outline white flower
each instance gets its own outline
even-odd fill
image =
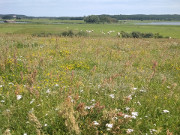
[[[114,109],[117,111],[121,111],[121,109],[116,109],[118,108]]]
[[[71,99],[72,104],[74,101],[71,96],[67,96]]]
[[[138,116],[138,112],[132,112],[133,117],[134,116]]]
[[[114,94],[112,94],[108,95],[112,98],[114,98]]]
[[[45,92],[49,94],[50,93],[50,89],[49,89]]]
[[[135,119],[136,119],[137,115],[138,117],[138,112],[132,112],[132,118]]]
[[[30,108],[32,109],[28,112],[30,113],[34,112],[34,108]]]
[[[137,104],[140,105],[142,104],[138,101]]]
[[[85,110],[86,109],[90,110],[91,108],[91,106],[85,106]]]
[[[113,127],[113,124],[108,124],[107,122],[106,127],[111,128]]]
[[[27,133],[22,134],[25,135],[27,135]]]
[[[107,128],[108,131],[112,130],[110,129],[112,128]]]
[[[11,81],[9,84],[10,85],[14,85]]]
[[[129,115],[124,115],[124,118],[131,118],[131,116]]]
[[[93,121],[93,125],[98,125],[100,124],[96,121]]]
[[[43,125],[46,127],[47,125],[48,124]]]
[[[131,118],[136,119],[136,116],[133,115]]]
[[[4,103],[6,101],[2,100],[1,99],[1,103]]]
[[[95,99],[92,99],[91,102],[95,102]]]
[[[16,95],[17,100],[20,100],[22,97],[22,95]]]
[[[84,90],[80,90],[80,93],[84,92],[82,91]]]
[[[133,88],[133,90],[137,90],[137,88]]]
[[[94,108],[95,105],[94,104],[90,106],[85,106],[85,109],[91,110],[89,109]]]
[[[128,107],[126,107],[125,110],[128,111],[131,109]]]
[[[140,90],[140,92],[146,92],[146,90]]]
[[[128,99],[131,100],[132,99],[132,95],[127,96]]]
[[[118,120],[118,117],[113,117],[112,120]]]
[[[0,85],[0,88],[4,87],[2,86],[4,85]]]
[[[169,113],[169,111],[167,110],[163,110],[163,113]]]
[[[153,129],[149,129],[151,134],[153,134],[153,132],[157,132],[157,130]]]
[[[57,87],[60,85],[56,84],[54,85]]]
[[[32,99],[30,102],[31,105],[35,100],[36,99]]]
[[[127,129],[126,133],[129,134],[135,130],[132,129]]]

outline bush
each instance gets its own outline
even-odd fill
[[[142,38],[143,36],[143,34],[139,32],[132,32],[132,37],[135,38]]]
[[[154,34],[152,33],[144,33],[143,36],[143,38],[153,38],[154,36]]]
[[[121,34],[122,38],[163,38],[163,36],[161,35],[158,34],[160,33],[154,33],[156,34],[151,33],[147,33],[135,32],[129,33],[122,31],[121,30]]]
[[[158,33],[155,33],[154,38],[163,38],[163,36]]]
[[[62,34],[60,35],[65,36],[73,37],[74,35],[73,31],[71,30],[67,31],[62,32]]]
[[[132,38],[132,35],[129,33],[122,31],[121,30],[121,34],[122,38]]]

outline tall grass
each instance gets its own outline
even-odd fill
[[[125,39],[115,38],[65,37],[32,37],[29,35],[5,35],[1,34],[0,41],[0,126],[0,134],[52,134],[56,135],[69,134],[87,134],[91,135],[96,134],[169,134],[179,135],[180,131],[180,95],[179,91],[180,71],[180,46],[180,40],[176,39]]]

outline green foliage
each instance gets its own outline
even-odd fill
[[[132,38],[132,35],[129,33],[122,31],[121,30],[121,34],[122,38]]]
[[[154,36],[154,34],[152,33],[143,33],[143,37],[146,38],[153,38]]]
[[[156,38],[163,38],[163,36],[158,33],[155,33],[154,36]]]
[[[70,37],[76,36],[79,37],[84,37],[88,36],[88,33],[84,31],[80,31],[77,33],[75,33],[71,30],[67,30],[69,31],[64,31],[61,33],[52,33],[48,32],[47,34],[47,32],[37,33],[32,34],[32,36],[39,37],[51,37],[53,36],[60,37],[62,36],[67,37],[65,36]],[[19,42],[19,46],[17,43],[18,48],[19,47],[21,46],[22,48],[24,45],[20,43]]]
[[[99,18],[100,22],[103,23],[117,23],[118,21],[118,20],[109,16],[105,15],[100,15]]]
[[[1,18],[3,19],[13,19],[13,16],[7,15],[6,15]]]
[[[139,32],[133,32],[131,33],[133,38],[142,38],[143,34]]]
[[[113,18],[109,17],[111,16],[103,15],[98,15],[100,16],[95,15],[92,15],[85,17],[84,20],[86,23],[116,23],[119,21],[117,19]]]
[[[147,20],[159,20],[157,21],[162,20],[170,21],[173,20],[180,20],[180,15],[145,15],[141,14],[143,15],[111,15],[111,17],[116,18],[118,20],[142,20],[140,21]]]
[[[62,34],[60,35],[64,36],[73,37],[74,36],[74,32],[71,30],[67,31],[62,32]]]
[[[35,33],[31,35],[33,36],[42,37],[48,37],[54,35],[58,35],[56,34],[49,33],[43,32],[39,33]]]
[[[22,48],[33,47],[37,47],[40,46],[36,43],[29,44],[25,44],[21,42],[18,42],[14,45],[18,48]]]
[[[128,33],[123,31],[121,31],[121,37],[124,38],[162,38],[164,37],[158,34],[160,33],[154,33],[156,34],[151,33],[147,33],[135,32]]]
[[[85,17],[84,20],[86,23],[99,23],[100,21],[99,17],[95,15],[92,15]]]

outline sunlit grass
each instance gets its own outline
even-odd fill
[[[72,38],[64,37],[49,37],[43,38],[33,37],[29,35],[4,35],[2,34],[0,38],[0,128],[0,134],[69,134],[87,134],[91,135],[96,134],[163,134],[180,134],[180,125],[180,95],[179,91],[180,71],[180,49],[179,51],[180,41],[177,39],[130,39],[93,37],[76,37]]]
[[[72,24],[64,23],[66,24],[31,24],[33,23],[25,24],[0,24],[0,33],[6,33],[25,34],[30,34],[28,35],[43,33],[59,34],[63,32],[68,30],[72,30],[73,32],[77,33],[80,31],[84,31],[89,30],[87,31],[93,30],[94,32],[89,33],[89,36],[92,37],[116,37],[118,32],[124,31],[125,32],[132,33],[130,32],[136,31],[144,33],[154,33],[152,34],[158,33],[164,37],[180,38],[180,27],[178,26],[169,26],[161,25],[163,26],[156,25],[158,26],[142,25],[135,25],[130,23],[124,24],[119,23],[117,24],[73,24],[73,22],[72,20]],[[109,31],[114,31],[109,35],[108,33]]]

